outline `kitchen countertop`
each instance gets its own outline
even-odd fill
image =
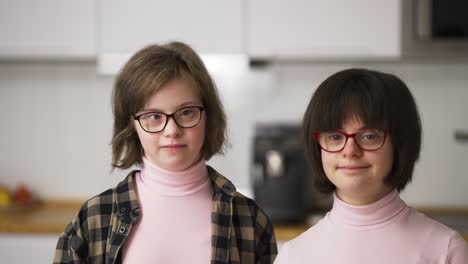
[[[64,230],[66,226],[74,217],[77,213],[83,202],[73,201],[42,201],[29,206],[24,207],[0,208],[0,233],[12,233],[35,234],[59,234]]]
[[[77,201],[44,201],[27,207],[17,207],[5,209],[0,209],[0,233],[33,234],[60,234],[71,220],[77,213],[83,202]],[[424,213],[430,217],[447,225],[460,232],[468,242],[468,208],[457,208],[453,209],[447,208],[419,208],[418,210]],[[297,236],[309,228],[312,224],[302,223],[304,224],[284,225],[275,225],[275,232],[278,241],[287,241]]]

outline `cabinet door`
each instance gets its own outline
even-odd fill
[[[166,42],[174,40],[187,42],[199,52],[208,53],[238,53],[242,51],[241,24],[242,1],[236,0],[206,0],[190,1],[176,0],[168,1],[136,0],[132,1],[118,0],[100,0],[100,42],[99,53],[131,53],[149,44]]]
[[[51,263],[52,264],[59,235],[50,235],[40,234],[36,235],[30,234],[11,234],[5,233],[0,235],[0,249],[1,263],[17,264],[20,263]]]
[[[95,4],[94,0],[82,0],[78,1],[66,0],[43,0],[39,1],[21,0],[2,0],[0,3],[0,58],[23,58],[27,59],[34,58],[44,59],[66,58],[93,58],[95,55]]]
[[[248,53],[254,57],[271,57],[291,59],[365,58],[386,57],[398,57],[400,53],[400,0],[355,0],[351,1],[341,0],[292,0],[287,2],[280,0],[250,0],[248,4]]]

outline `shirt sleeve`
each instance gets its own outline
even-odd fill
[[[468,244],[464,239],[459,233],[455,232],[450,241],[449,247],[448,249],[447,264],[464,264],[468,263]]]
[[[256,263],[267,264],[272,264],[276,257],[278,252],[277,248],[277,244],[272,223],[263,211],[260,208],[258,211],[256,229],[256,233],[261,235],[257,238],[259,239],[257,248],[256,257]]]
[[[69,224],[59,238],[56,248],[53,263],[58,264],[85,263],[85,258],[82,254],[87,250],[86,244],[82,238],[80,230],[75,228],[76,219]]]

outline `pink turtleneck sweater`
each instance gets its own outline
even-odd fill
[[[332,209],[322,220],[298,237],[286,243],[281,249],[275,264],[319,263],[336,264],[394,264],[398,263],[407,264],[468,264],[468,245],[460,234],[442,224],[430,219],[407,205],[401,200],[397,191],[393,191],[375,203],[364,206],[355,206],[345,203],[335,195]]]
[[[123,263],[210,263],[211,255],[211,211],[212,189],[204,160],[198,162],[186,170],[177,172],[168,171],[156,166],[144,158],[142,171],[136,176],[136,188],[141,210],[141,218],[133,228],[130,235],[123,248]]]

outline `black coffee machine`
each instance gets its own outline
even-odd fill
[[[323,205],[323,200],[315,190],[312,185],[312,178],[306,161],[302,136],[302,127],[298,124],[257,124],[255,128],[255,133],[253,143],[253,159],[251,165],[251,178],[253,182],[254,198],[259,205],[267,214],[274,224],[283,224],[303,222],[307,214],[315,210],[327,209],[328,204]]]

